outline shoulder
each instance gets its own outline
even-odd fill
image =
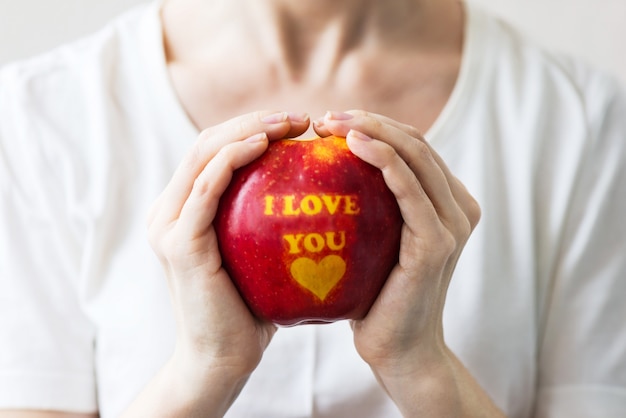
[[[134,94],[124,87],[141,72],[140,41],[143,31],[142,23],[150,13],[146,5],[128,11],[95,33],[35,57],[5,65],[0,71],[0,173],[15,186],[27,191],[44,180],[51,184],[63,184],[72,172],[74,177],[84,179],[86,174],[99,170],[106,145],[103,133],[120,124],[120,118],[114,119],[119,113],[119,107]],[[137,68],[132,74],[128,68]]]
[[[623,88],[614,76],[602,71],[592,63],[581,58],[550,50],[536,43],[504,20],[490,15],[474,5],[470,10],[473,17],[476,35],[483,47],[484,72],[485,80],[490,80],[493,89],[498,89],[510,97],[521,103],[544,104],[556,109],[580,106],[580,110],[588,109],[602,102],[611,102],[624,95]]]
[[[624,117],[616,118],[616,114],[623,111],[625,96],[624,87],[612,76],[596,68],[593,64],[582,59],[548,50],[538,45],[506,22],[489,14],[474,5],[468,7],[469,37],[468,48],[471,78],[465,84],[472,104],[497,122],[504,136],[515,136],[516,131],[535,138],[538,146],[547,146],[557,141],[565,141],[571,146],[576,141],[582,146],[591,139],[602,137],[604,127],[608,122],[616,129],[626,130]]]
[[[0,148],[18,158],[20,146],[32,156],[32,146],[40,150],[42,154],[53,153],[70,145],[80,148],[88,134],[129,95],[128,90],[124,88],[130,78],[136,78],[141,66],[141,38],[145,29],[143,23],[150,14],[149,6],[141,6],[130,10],[117,18],[95,33],[83,38],[60,46],[46,53],[21,61],[9,63],[0,69]],[[127,69],[138,68],[133,73]]]

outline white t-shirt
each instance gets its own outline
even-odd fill
[[[0,74],[0,408],[54,409],[85,412],[99,410],[103,418],[117,417],[171,355],[175,330],[168,293],[161,269],[146,240],[145,214],[198,134],[176,99],[165,68],[158,3],[132,10],[95,35],[29,61],[4,67]],[[573,62],[555,59],[521,40],[511,29],[469,5],[464,57],[459,80],[443,113],[426,136],[482,205],[483,217],[459,262],[448,294],[444,322],[447,343],[509,417],[626,417],[626,151],[626,103],[614,82]],[[351,332],[346,323],[280,329],[228,417],[392,417],[400,415],[353,348]]]

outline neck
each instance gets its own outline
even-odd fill
[[[227,56],[231,64],[269,63],[278,77],[294,81],[326,79],[337,70],[343,60],[359,45],[361,50],[415,48],[421,46],[427,49],[442,36],[441,29],[428,24],[435,21],[441,26],[441,13],[446,14],[451,10],[450,5],[459,10],[454,0],[262,0],[169,0],[164,3],[162,14],[167,57],[170,62],[198,64],[213,62]],[[234,51],[240,52],[241,63],[231,62],[237,59]]]

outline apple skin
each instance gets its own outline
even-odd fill
[[[365,316],[397,262],[403,221],[396,199],[387,186],[379,169],[363,161],[350,152],[344,138],[332,136],[310,140],[283,140],[271,142],[266,152],[252,163],[235,171],[230,184],[220,200],[214,224],[224,267],[253,314],[282,326],[290,326],[309,323],[326,323],[346,319],[359,319]]]

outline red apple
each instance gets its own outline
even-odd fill
[[[380,170],[363,161],[350,152],[344,138],[331,136],[312,140],[282,140],[270,143],[268,150],[258,159],[237,171],[220,201],[215,223],[223,264],[251,311],[259,317],[284,326],[308,323],[319,323],[364,318],[398,259],[402,218],[395,198],[386,185]]]

